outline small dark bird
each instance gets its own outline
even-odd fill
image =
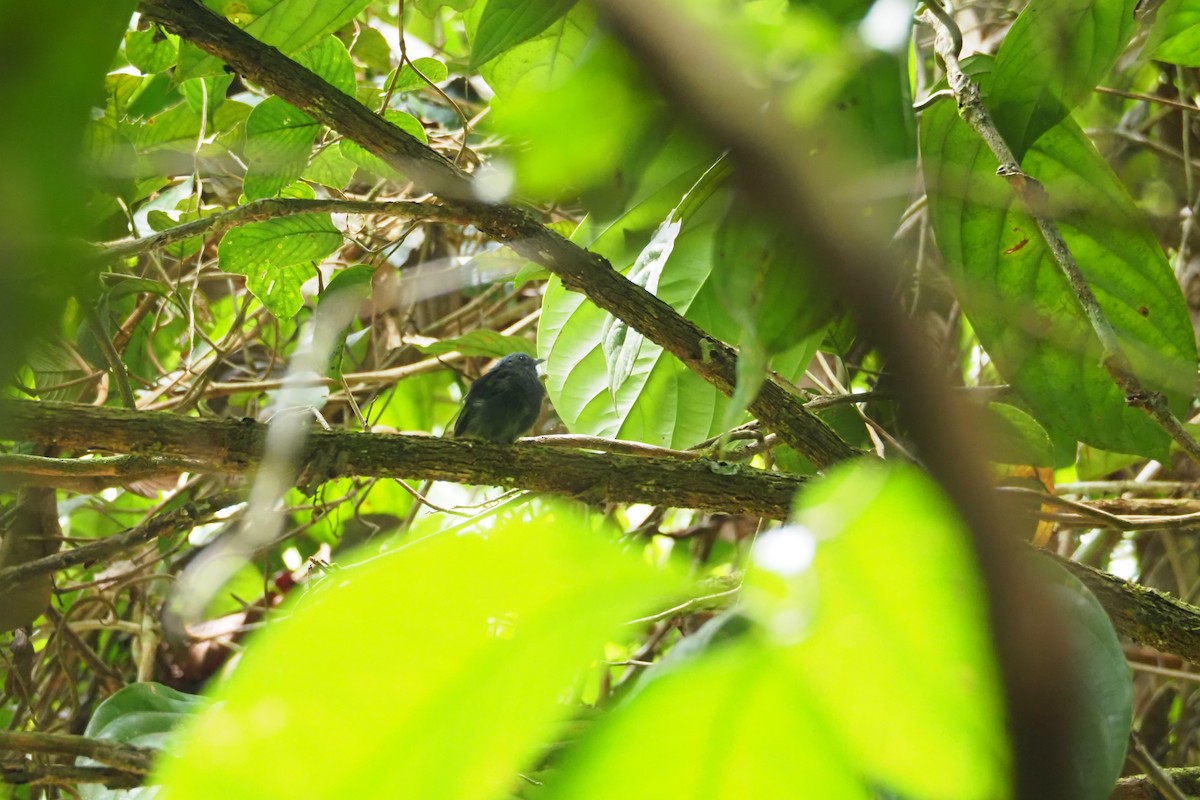
[[[510,444],[528,432],[539,416],[545,391],[537,373],[536,365],[542,361],[523,353],[515,353],[507,356],[473,383],[467,393],[453,432],[455,437],[483,439]]]

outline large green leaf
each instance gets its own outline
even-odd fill
[[[1074,796],[1087,800],[1103,800],[1110,795],[1123,767],[1132,723],[1133,689],[1125,654],[1109,617],[1094,595],[1076,578],[1063,567],[1045,557],[1033,556],[1037,561],[1037,569],[1049,582],[1050,592],[1064,618],[1069,624],[1068,649],[1071,659],[1070,666],[1077,678],[1073,706],[1078,715],[1072,739],[1073,768],[1065,773],[1072,776],[1078,791]]]
[[[922,148],[934,230],[963,307],[995,366],[1047,428],[1104,449],[1165,458],[1168,436],[1141,412],[1126,405],[1124,396],[1101,365],[1100,345],[1062,273],[1046,250],[1032,219],[1022,211],[1006,183],[995,175],[995,159],[949,104],[940,104],[926,111],[922,126]],[[1154,236],[1124,188],[1078,127],[1069,118],[1043,135],[1027,153],[1021,167],[1047,187],[1051,212],[1145,387],[1164,392],[1176,413],[1182,413],[1192,392],[1196,358],[1194,336],[1180,288]]]
[[[763,800],[803,797],[863,800],[872,797],[859,770],[840,741],[830,735],[830,725],[808,687],[796,681],[776,652],[753,641],[718,650],[702,660],[656,680],[628,704],[616,710],[565,759],[560,772],[547,778],[548,797],[582,800],[622,797]]]
[[[789,645],[786,658],[828,717],[831,734],[841,739],[869,777],[905,797],[984,799],[1005,796],[1009,765],[999,678],[990,641],[985,596],[961,522],[934,484],[916,469],[861,462],[839,467],[799,495],[794,527],[771,533],[759,543],[749,581],[748,609]],[[802,570],[802,556],[815,539],[811,571]]]
[[[541,33],[566,14],[577,0],[488,0],[480,18],[472,43],[472,51],[470,65],[473,69]]]
[[[603,344],[606,327],[611,330],[610,316],[578,294],[566,291],[556,279],[547,286],[538,338],[539,353],[547,360],[547,389],[558,415],[572,432],[626,439],[670,447],[686,447],[723,431],[729,399],[656,344],[642,343],[631,362],[620,369],[626,376],[619,386],[610,386],[610,371]],[[659,274],[657,296],[718,339],[736,342],[741,328],[729,314],[728,299],[712,278],[713,239],[725,200],[720,192],[698,206],[688,209],[670,255]],[[647,185],[655,188],[636,202],[629,212],[597,234],[590,226],[582,226],[573,238],[608,258],[618,270],[629,270],[656,230],[712,163],[679,163],[669,146],[647,174]],[[802,375],[817,344],[816,336],[778,357],[773,365],[781,374],[795,379]]]
[[[1188,67],[1200,66],[1200,0],[1165,0],[1157,12],[1156,21],[1146,45],[1146,50],[1156,60]]]
[[[303,304],[299,286],[313,274],[313,264],[336,250],[342,244],[342,234],[333,225],[329,215],[296,215],[252,223],[231,230],[223,238],[217,251],[221,270],[246,275],[248,287],[277,318],[291,317]]]
[[[1086,98],[1093,88],[1110,70],[1137,27],[1133,13],[1138,0],[1098,2],[1094,0],[1033,0],[1013,24],[998,51],[987,103],[1002,134],[1018,159],[1045,132],[1065,118],[1073,107]]]
[[[271,197],[300,177],[308,165],[314,139],[322,127],[308,115],[277,97],[269,97],[254,108],[246,122],[246,154],[248,165],[243,190],[248,199]],[[327,36],[321,42],[299,54],[296,59],[298,63],[320,76],[345,93],[353,95],[355,88],[354,66],[344,45],[335,37]]]
[[[248,164],[244,184],[244,193],[248,199],[271,197],[301,176],[307,166],[313,142],[321,126],[309,116],[277,97],[270,97],[254,107],[246,122],[246,156]]]
[[[323,39],[349,22],[368,4],[370,0],[270,0],[254,3],[240,2],[232,3],[227,0],[205,0],[205,5],[217,12],[225,14],[252,36],[290,56]],[[219,73],[222,68],[222,61],[192,46],[181,47],[177,78],[181,79]]]
[[[554,504],[527,510],[528,517],[497,524],[491,529],[437,534],[347,568],[311,592],[253,642],[236,671],[215,694],[216,704],[182,732],[178,757],[165,762],[160,776],[172,800],[220,797],[229,800],[291,796],[300,784],[305,798],[414,797],[494,798],[510,785],[571,707],[564,703],[580,671],[601,654],[605,642],[623,624],[680,590],[679,584],[622,551],[595,522],[567,506]]]
[[[121,689],[106,699],[97,707],[84,732],[87,737],[160,750],[164,749],[173,730],[210,704],[208,698],[181,693],[157,682],[133,683]],[[158,796],[160,787],[148,786],[127,790],[116,790],[94,785],[83,785],[79,791],[84,800],[145,800]],[[99,766],[98,762],[82,757],[77,759],[77,763],[84,766]]]

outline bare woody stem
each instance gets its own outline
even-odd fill
[[[106,261],[129,257],[171,245],[200,235],[219,235],[232,228],[252,222],[299,214],[339,213],[344,214],[369,214],[405,217],[414,220],[433,220],[466,224],[470,219],[445,207],[422,203],[403,201],[387,202],[286,198],[264,198],[249,202],[230,210],[184,223],[145,237],[106,244],[100,247],[97,256]]]

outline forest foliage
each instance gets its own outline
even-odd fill
[[[1190,621],[1200,565],[1194,542],[1196,346],[1200,3],[1066,0],[928,7],[901,2],[465,0],[128,0],[0,10],[14,65],[0,67],[5,202],[0,217],[0,406],[0,627],[5,628],[0,763],[13,797],[710,797],[1101,798],[1187,780],[1197,760],[1192,628],[1157,624],[1150,587]],[[549,400],[529,439],[512,445],[446,438],[467,388],[494,360],[517,351],[539,357]]]

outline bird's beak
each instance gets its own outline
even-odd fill
[[[546,359],[536,359],[534,364],[540,364],[545,363]]]

